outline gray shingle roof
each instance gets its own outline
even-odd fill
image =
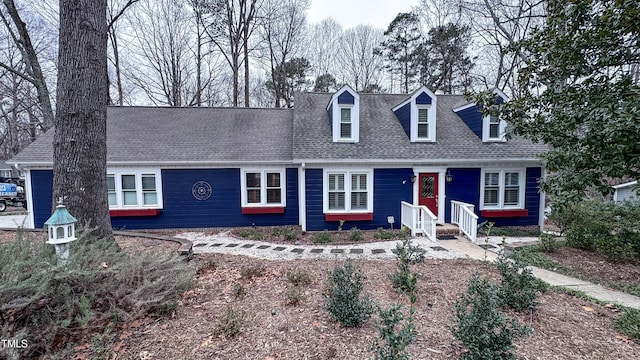
[[[457,161],[499,161],[523,159],[532,160],[547,149],[544,145],[535,144],[515,136],[506,143],[483,143],[451,109],[467,104],[463,95],[438,95],[437,108],[436,143],[411,143],[391,109],[408,99],[411,95],[375,94],[360,94],[360,143],[333,143],[327,109],[332,94],[320,93],[297,93],[295,111],[291,109],[199,108],[141,107],[108,107],[107,133],[108,163],[113,164],[149,164],[226,163],[316,161],[413,161],[417,163]],[[10,163],[52,163],[52,129],[12,159]]]
[[[519,137],[514,137],[505,143],[483,143],[452,110],[468,103],[462,95],[437,95],[436,143],[411,143],[395,115],[390,109],[408,99],[411,95],[373,94],[360,94],[360,136],[359,143],[332,143],[329,116],[326,109],[332,94],[311,93],[296,94],[296,110],[294,114],[293,141],[293,160],[305,161],[314,160],[406,160],[418,162],[457,160],[481,160],[534,159],[547,148],[543,145],[536,144]]]
[[[277,161],[290,162],[292,158],[292,109],[204,108],[132,107],[109,107],[107,114],[107,161],[111,163],[148,162],[164,163],[209,162],[273,162]],[[54,131],[50,130],[22,152],[13,158],[11,162],[52,162],[52,140]]]

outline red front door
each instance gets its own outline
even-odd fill
[[[419,197],[419,205],[423,205],[427,207],[435,216],[438,216],[438,173],[419,173],[419,183],[418,187]]]

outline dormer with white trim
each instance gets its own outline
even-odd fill
[[[411,142],[436,142],[436,120],[437,97],[429,90],[424,86],[412,94],[410,98],[401,103],[392,109],[405,131]]]
[[[359,142],[359,94],[346,84],[334,94],[327,108],[329,115],[333,142],[355,143]]]
[[[453,110],[474,133],[485,143],[496,142],[506,142],[506,122],[491,115],[482,115],[482,106],[473,103],[472,103],[453,109]],[[501,91],[495,88],[493,92],[496,96],[495,104],[499,105],[508,100],[508,97]]]

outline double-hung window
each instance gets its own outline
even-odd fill
[[[350,139],[353,137],[352,133],[352,129],[351,108],[349,107],[340,107],[340,139]]]
[[[107,178],[107,187],[109,207],[113,209],[157,208],[162,208],[162,196],[160,176],[160,171],[156,170],[144,170],[140,171],[136,170],[117,170],[115,171],[108,171]]]
[[[242,207],[281,207],[285,206],[285,170],[247,170],[242,170]]]
[[[429,139],[429,127],[428,108],[424,107],[418,107],[417,130],[417,139]]]
[[[525,174],[524,170],[485,170],[482,172],[481,209],[520,209],[524,208]]]
[[[498,118],[497,116],[492,116],[491,115],[483,117],[483,141],[488,142],[499,142],[506,141],[505,133],[506,123]]]
[[[365,170],[360,171],[356,170],[350,171],[325,171],[325,193],[324,191],[325,204],[324,208],[326,213],[361,212],[372,212],[372,175],[371,171]]]

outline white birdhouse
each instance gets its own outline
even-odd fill
[[[62,200],[60,200],[53,214],[45,223],[48,229],[48,238],[47,243],[55,246],[56,253],[61,261],[64,262],[68,259],[69,253],[69,243],[76,240],[75,228],[76,218],[71,215],[62,203]]]

